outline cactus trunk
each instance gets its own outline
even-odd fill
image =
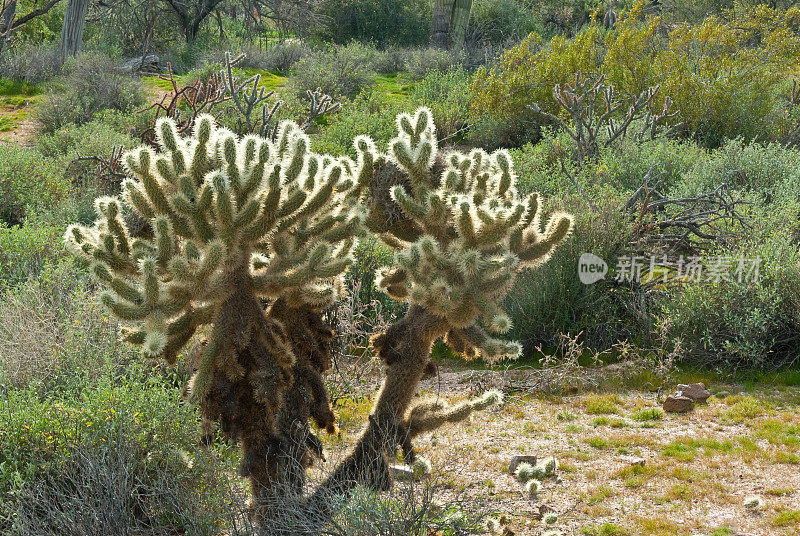
[[[331,495],[346,493],[359,484],[375,489],[386,490],[392,485],[386,453],[394,454],[392,450],[406,441],[406,431],[403,422],[419,383],[429,363],[429,358],[434,342],[445,334],[447,325],[445,320],[432,314],[421,307],[415,305],[410,307],[404,318],[394,324],[383,334],[376,337],[372,344],[387,367],[384,380],[372,413],[369,418],[369,423],[353,451],[317,490],[310,500],[311,511],[321,511]]]
[[[451,26],[451,40],[456,47],[462,46],[464,43],[473,0],[455,0],[453,11]]]

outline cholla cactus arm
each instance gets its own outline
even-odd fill
[[[430,112],[423,108],[413,116],[403,114],[398,119],[399,136],[390,143],[390,159],[405,175],[391,186],[377,185],[390,191],[391,200],[402,213],[394,225],[376,225],[368,215],[367,222],[396,253],[395,266],[382,274],[379,284],[395,298],[424,306],[428,310],[445,319],[452,328],[451,339],[457,351],[472,355],[481,354],[489,360],[517,356],[520,345],[499,340],[486,333],[503,334],[510,328],[510,318],[497,306],[510,289],[519,271],[545,261],[556,245],[572,231],[572,217],[562,213],[552,214],[543,230],[541,223],[541,200],[537,193],[522,198],[516,191],[512,159],[505,150],[490,155],[479,149],[466,154],[455,152],[437,157],[436,138]],[[385,201],[373,204],[373,214],[392,212]]]
[[[331,335],[314,323],[319,311],[333,301],[341,287],[341,277],[350,262],[353,243],[363,232],[363,210],[350,191],[358,185],[363,165],[311,154],[309,139],[294,123],[280,123],[275,142],[254,136],[239,139],[231,131],[216,127],[211,116],[200,116],[190,137],[179,137],[173,120],[161,119],[156,126],[158,150],[142,147],[126,154],[123,161],[131,178],[124,183],[122,199],[100,198],[96,203],[99,219],[92,227],[70,226],[65,238],[75,252],[91,261],[93,274],[107,287],[100,298],[110,311],[131,326],[124,334],[126,340],[142,347],[146,355],[173,363],[181,349],[202,325],[211,325],[209,341],[190,386],[192,397],[199,403],[206,417],[221,421],[224,432],[241,442],[246,453],[242,471],[252,477],[256,496],[269,489],[265,455],[278,430],[272,426],[288,388],[308,393],[306,422],[311,415],[332,429],[332,413],[319,376],[328,366],[323,358],[311,364],[308,356],[296,354],[296,327],[283,324],[297,317],[323,341]],[[121,215],[128,209],[149,221],[154,232],[152,238],[132,238]],[[266,314],[259,298],[287,304],[293,314]]]

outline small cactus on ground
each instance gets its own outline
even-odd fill
[[[528,494],[530,498],[537,498],[538,494],[541,489],[541,482],[536,479],[531,479],[526,482],[525,487]]]
[[[529,482],[537,476],[537,473],[534,465],[527,463],[522,463],[516,468],[515,475],[520,482],[525,483]]]
[[[757,511],[763,508],[764,504],[763,499],[759,496],[753,495],[745,498],[743,504],[748,510],[753,511]]]
[[[552,525],[557,523],[558,522],[558,518],[557,514],[553,513],[548,513],[543,516],[542,520],[543,524],[548,525]]]

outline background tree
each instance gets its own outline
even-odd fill
[[[204,21],[224,0],[164,0],[176,17],[187,43],[193,42],[197,36],[201,26]]]
[[[13,32],[35,18],[45,14],[62,0],[47,0],[36,7],[24,15],[18,14],[18,4],[17,0],[3,0],[0,4],[0,52],[9,47],[11,43]]]

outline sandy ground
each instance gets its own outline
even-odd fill
[[[800,389],[759,386],[748,392],[723,398],[711,397],[708,403],[685,415],[642,412],[657,408],[657,394],[633,389],[620,395],[584,393],[567,397],[535,397],[521,392],[511,393],[503,407],[474,415],[468,423],[446,426],[415,441],[416,448],[432,461],[441,501],[465,500],[473,507],[509,517],[509,527],[518,535],[538,535],[546,531],[537,514],[543,504],[560,516],[554,527],[565,534],[632,535],[702,535],[742,534],[756,536],[800,534]],[[445,372],[423,383],[423,395],[454,401],[487,388],[500,387],[509,380],[508,372]],[[556,478],[544,480],[538,497],[532,500],[514,476],[508,473],[509,460],[516,454],[557,457],[561,466]],[[333,446],[335,459],[356,437],[369,402],[341,406],[343,441]],[[765,503],[758,511],[749,511],[742,503],[750,495],[759,495]]]

